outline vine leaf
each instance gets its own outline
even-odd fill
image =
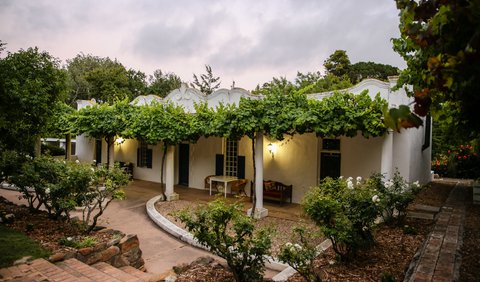
[[[388,105],[383,107],[384,120],[385,126],[397,132],[400,132],[401,128],[410,128],[414,127],[417,128],[423,125],[422,119],[410,111],[409,107],[405,105],[400,105],[399,108],[394,108],[388,109]]]

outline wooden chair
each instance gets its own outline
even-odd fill
[[[250,181],[247,179],[240,179],[236,181],[235,181],[230,184],[231,191],[232,193],[234,192],[238,195],[242,193],[246,196],[247,196],[245,189],[246,184]]]
[[[209,190],[210,188],[210,178],[216,176],[214,175],[210,175],[206,177],[204,181],[205,187],[204,185],[205,189]],[[213,182],[212,185],[212,190],[216,190],[214,191],[219,192],[218,187],[218,182]]]

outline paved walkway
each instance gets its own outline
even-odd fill
[[[125,190],[127,198],[123,201],[113,201],[99,220],[99,225],[119,230],[127,234],[137,234],[140,241],[140,245],[148,272],[155,273],[160,273],[168,271],[174,266],[183,263],[189,263],[199,257],[212,254],[207,252],[193,247],[174,238],[162,230],[148,218],[145,209],[145,203],[151,198],[159,194],[160,184],[144,181],[135,181],[129,186]],[[18,199],[19,192],[0,189],[0,195],[15,203],[25,203]]]
[[[405,281],[416,281],[420,282],[427,281],[457,281],[460,264],[461,263],[459,253],[461,247],[463,226],[465,215],[466,183],[462,183],[458,182],[455,187],[451,192],[445,204],[436,217],[436,222],[433,230],[429,235],[421,251],[411,276]]]

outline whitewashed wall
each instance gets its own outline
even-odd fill
[[[369,177],[373,172],[380,172],[381,164],[382,144],[384,137],[371,138],[367,139],[362,136],[357,136],[353,138],[345,137],[341,137],[341,175],[354,178],[360,176],[363,178]]]
[[[287,138],[281,142],[264,139],[264,179],[271,179],[294,185],[293,202],[300,202],[304,192],[318,183],[320,167],[321,140],[313,134],[305,134]],[[400,133],[393,133],[393,158],[392,165],[393,169],[397,168],[408,181],[419,181],[424,184],[430,180],[430,164],[431,146],[422,152],[421,148],[424,142],[424,127],[417,129],[404,130]],[[380,171],[381,167],[383,137],[366,139],[361,136],[353,138],[341,137],[341,174],[345,176],[357,176],[368,177],[371,173]],[[222,103],[227,104],[237,104],[242,97],[253,99],[262,98],[240,88],[228,89],[221,89],[207,96],[197,90],[183,86],[173,91],[164,99],[154,95],[142,96],[137,97],[132,103],[139,105],[148,104],[154,101],[161,102],[172,102],[183,107],[188,111],[194,113],[194,103],[206,102],[212,108]],[[189,187],[204,189],[204,177],[215,173],[215,154],[223,154],[223,139],[211,137],[209,138],[200,138],[196,144],[190,144],[189,179]],[[387,100],[390,106],[396,106],[409,103],[412,99],[407,97],[403,89],[393,92],[389,89],[396,84],[396,78],[391,78],[389,82],[383,82],[372,79],[367,79],[352,87],[341,91],[358,94],[367,89],[372,98],[379,93],[382,98]],[[134,178],[157,182],[160,182],[161,156],[162,152],[161,145],[150,146],[153,150],[153,161],[151,169],[134,167]],[[136,166],[136,154],[138,145],[136,140],[127,140],[121,145],[115,145],[115,160],[133,162]],[[81,136],[77,136],[77,156],[82,161],[90,161],[94,159],[94,140]],[[253,174],[251,143],[250,138],[244,137],[239,144],[239,155],[245,156],[246,162],[246,178],[252,180]],[[271,141],[279,145],[273,159],[268,151],[267,146]],[[307,95],[311,99],[322,99],[333,93],[327,92]],[[95,103],[93,101],[78,101],[78,109]],[[175,159],[175,181],[178,182],[178,150]],[[103,154],[102,161],[106,163],[106,144],[103,140]],[[247,191],[251,191],[248,184]]]

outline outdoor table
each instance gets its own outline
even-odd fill
[[[212,193],[212,183],[213,181],[220,182],[224,183],[224,197],[226,197],[227,193],[227,191],[228,183],[231,182],[238,180],[238,177],[232,176],[227,176],[223,175],[221,176],[212,176],[210,179],[210,196]]]

